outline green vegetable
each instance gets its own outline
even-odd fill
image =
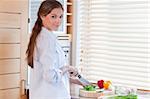
[[[84,86],[84,90],[89,91],[96,91],[96,86],[92,85],[86,85],[88,86]]]
[[[137,96],[138,95],[127,95],[125,96],[115,96],[107,99],[138,99]]]

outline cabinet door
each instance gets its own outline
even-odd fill
[[[21,99],[21,95],[23,95],[24,94],[22,90],[23,90],[21,82],[22,81],[26,80],[26,71],[27,66],[25,60],[25,53],[27,45],[27,40],[28,32],[27,34],[28,18],[28,0],[1,0],[0,3],[0,99]]]

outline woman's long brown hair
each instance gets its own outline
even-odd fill
[[[46,0],[42,2],[39,8],[39,10],[37,14],[38,17],[32,30],[32,32],[29,42],[28,47],[26,52],[27,56],[27,62],[30,67],[33,68],[34,66],[33,60],[34,56],[34,50],[36,43],[36,39],[40,33],[42,28],[42,21],[41,17],[44,16],[48,15],[54,8],[62,8],[63,11],[63,8],[61,4],[62,3],[57,2],[59,1],[53,0]]]

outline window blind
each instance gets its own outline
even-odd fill
[[[124,86],[137,88],[150,90],[150,33],[150,2],[147,0],[80,0],[80,19],[79,23],[80,39],[80,65],[83,69],[82,68],[82,72],[85,77],[92,82],[96,82],[101,79],[108,80],[112,81],[114,85]]]

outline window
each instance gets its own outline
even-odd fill
[[[116,85],[138,88],[150,90],[150,33],[150,21],[147,19],[150,19],[150,8],[148,8],[148,4],[150,4],[147,0],[80,0],[80,19],[79,23],[80,43],[80,61],[79,65],[83,68],[82,74],[88,79],[93,82],[95,82],[101,79],[107,80],[111,80],[115,86]]]

